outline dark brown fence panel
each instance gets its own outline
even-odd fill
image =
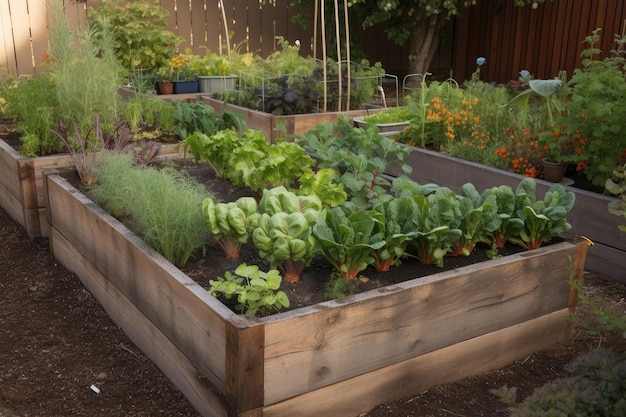
[[[614,46],[614,36],[622,32],[623,23],[626,18],[626,3],[620,0],[548,0],[534,8],[528,6],[523,8],[515,7],[512,1],[496,2],[489,0],[478,0],[477,5],[465,10],[457,20],[455,30],[453,75],[458,80],[467,80],[476,69],[475,59],[482,55],[488,60],[481,70],[481,79],[488,81],[504,82],[518,78],[519,71],[526,69],[536,78],[552,78],[558,75],[560,70],[565,70],[569,77],[575,68],[581,68],[580,54],[585,47],[584,40],[595,28],[602,28],[602,41],[600,47],[605,57]]]

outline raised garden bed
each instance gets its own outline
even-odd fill
[[[204,416],[312,416],[327,415],[356,416],[379,404],[444,383],[497,368],[569,337],[570,325],[564,320],[575,306],[576,296],[567,282],[571,278],[581,279],[588,244],[583,240],[565,241],[537,249],[443,272],[347,297],[262,318],[236,315],[185,274],[166,261],[126,227],[99,208],[58,173],[48,172],[45,178],[51,248],[55,257],[77,276],[139,348],[151,358]]]
[[[613,279],[626,283],[626,234],[618,230],[617,226],[623,222],[623,218],[608,213],[608,203],[616,199],[608,196],[580,189],[572,186],[564,185],[566,189],[576,194],[576,203],[568,215],[568,221],[572,226],[571,233],[584,236],[592,240],[594,244],[589,250],[586,266],[591,271],[602,273]],[[413,147],[413,151],[407,159],[407,163],[412,166],[411,178],[420,183],[434,183],[448,187],[458,192],[463,184],[472,182],[479,190],[501,185],[516,186],[524,177],[517,174],[441,154],[436,152]],[[537,195],[543,195],[552,183],[537,179]],[[393,176],[401,174],[399,168],[391,166],[387,173]]]
[[[219,114],[226,110],[235,111],[244,115],[246,122],[248,128],[261,130],[265,135],[268,140],[271,144],[278,138],[284,137],[284,133],[278,128],[282,125],[286,130],[287,135],[301,135],[314,128],[319,124],[326,121],[332,123],[336,123],[338,119],[338,115],[343,115],[349,118],[364,116],[372,112],[379,111],[379,109],[359,110],[337,112],[315,113],[295,115],[285,115],[279,116],[226,103],[208,96],[201,96],[200,99],[205,103],[211,106]]]
[[[73,162],[69,154],[63,154],[31,158],[22,157],[10,144],[0,139],[0,205],[8,214],[11,218],[24,228],[29,238],[48,237],[48,228],[45,204],[43,192],[43,179],[42,170],[46,168],[58,168],[72,166]],[[162,156],[179,153],[174,144],[164,144],[158,153]]]

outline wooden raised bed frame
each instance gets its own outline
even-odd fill
[[[301,135],[310,130],[315,129],[317,125],[323,122],[337,123],[339,114],[351,118],[360,117],[383,110],[379,108],[366,110],[357,110],[337,112],[315,113],[306,114],[277,116],[272,114],[246,108],[227,103],[213,98],[209,96],[201,95],[200,98],[203,102],[211,106],[218,114],[222,114],[226,110],[238,112],[244,116],[247,128],[257,129],[262,131],[269,142],[273,143],[276,139],[284,137],[284,133],[278,128],[282,125],[285,128],[287,135]]]
[[[571,325],[564,320],[575,307],[577,296],[568,283],[569,278],[581,279],[588,244],[584,241],[564,242],[379,289],[259,319],[233,313],[178,269],[165,260],[128,229],[89,200],[58,173],[50,172],[45,177],[52,254],[77,276],[136,345],[152,359],[203,416],[271,417],[344,416],[356,416],[384,402],[419,392],[433,386],[497,368],[568,338]]]
[[[572,227],[570,233],[587,237],[594,242],[594,246],[590,247],[586,264],[588,270],[601,273],[615,280],[626,282],[626,234],[618,229],[618,225],[624,223],[624,218],[608,213],[608,203],[617,199],[608,196],[565,185],[566,190],[576,193],[576,202],[567,217]],[[448,187],[458,193],[464,183],[472,183],[478,191],[501,185],[509,185],[514,189],[524,177],[517,174],[441,154],[437,152],[415,148],[406,161],[412,168],[411,178],[420,183],[434,183]],[[537,195],[541,199],[552,183],[537,178]],[[391,166],[387,173],[393,176],[398,176],[401,172],[397,166]]]
[[[48,236],[48,227],[43,189],[43,180],[42,169],[59,168],[74,166],[70,154],[61,154],[41,157],[29,158],[22,157],[11,145],[0,139],[0,205],[15,222],[22,226],[30,239]],[[165,157],[179,153],[174,145],[163,145],[159,152],[159,156]]]

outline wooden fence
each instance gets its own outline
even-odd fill
[[[101,5],[102,0],[0,0],[0,67],[7,68],[12,75],[37,74],[41,70],[42,56],[48,49],[47,25],[49,4],[55,1],[63,1],[67,17],[73,27],[85,27],[88,8]],[[292,22],[292,17],[302,12],[304,8],[291,6],[291,0],[223,0],[228,32],[235,34],[230,44],[241,45],[244,51],[250,51],[266,56],[276,49],[276,36],[282,36],[291,43],[300,40],[302,55],[312,55],[313,35],[313,23],[304,28]],[[188,48],[197,54],[205,54],[205,47],[216,52],[224,49],[226,35],[218,0],[160,0],[161,6],[169,12],[168,27],[185,39],[179,48],[179,52]],[[381,61],[384,68],[396,71],[406,67],[407,55],[401,47],[381,42],[382,37],[377,29],[362,31],[357,29],[354,33],[364,40],[366,54],[372,62]]]
[[[548,79],[556,77],[560,70],[565,70],[569,78],[575,68],[580,68],[582,64],[580,54],[585,47],[584,40],[595,28],[602,28],[602,42],[599,46],[605,57],[614,46],[614,37],[623,32],[623,23],[626,18],[626,2],[622,0],[549,0],[535,8],[529,7],[520,8],[513,5],[513,0],[480,0],[457,20],[455,26],[453,73],[455,79],[460,80],[468,79],[476,69],[476,58],[482,56],[486,58],[486,63],[481,69],[481,79],[488,81],[505,82],[519,77],[519,72],[524,69],[530,72],[535,78]]]
[[[488,61],[481,69],[482,80],[501,82],[517,79],[520,69],[528,70],[537,78],[554,78],[561,69],[571,75],[573,69],[581,66],[580,53],[584,47],[583,40],[596,28],[603,27],[602,50],[605,56],[612,47],[614,35],[622,32],[623,23],[626,18],[626,3],[622,0],[549,0],[537,7],[515,7],[512,0],[478,0],[476,5],[464,10],[459,18],[453,22],[453,36],[444,43],[430,71],[447,76],[451,75],[459,81],[468,79],[475,70],[477,57],[484,56]],[[56,1],[63,1],[69,21],[78,28],[86,25],[86,8],[98,6],[103,0],[0,0],[0,67],[8,68],[11,74],[35,74],[40,71],[42,55],[48,49],[46,4]],[[310,55],[313,42],[312,24],[306,29],[291,23],[291,16],[301,12],[301,8],[290,6],[291,0],[224,0],[228,29],[235,34],[233,42],[264,56],[273,51],[275,46],[275,36],[279,35],[291,42],[300,40],[302,54]],[[215,51],[221,50],[225,35],[218,0],[160,0],[161,5],[170,13],[169,26],[185,39],[181,50],[188,47],[195,53],[204,54],[203,46]],[[360,40],[365,54],[371,62],[380,61],[387,72],[401,76],[407,72],[408,50],[387,41],[381,28],[363,30],[354,26],[351,33]]]

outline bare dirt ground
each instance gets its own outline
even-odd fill
[[[197,416],[196,412],[176,389],[108,317],[100,305],[82,286],[79,280],[54,260],[45,239],[30,241],[19,227],[0,209],[0,417],[29,416]],[[534,354],[505,368],[450,384],[435,387],[405,399],[379,406],[361,417],[403,416],[438,417],[463,416],[507,416],[509,411],[493,392],[505,386],[517,387],[520,400],[551,379],[566,375],[564,365],[577,355],[599,347],[611,347],[621,352],[626,352],[626,344],[620,335],[592,335],[577,325],[570,345],[558,345],[544,352]],[[625,306],[626,286],[593,274],[586,274],[585,290],[597,292],[603,300],[623,310]]]

